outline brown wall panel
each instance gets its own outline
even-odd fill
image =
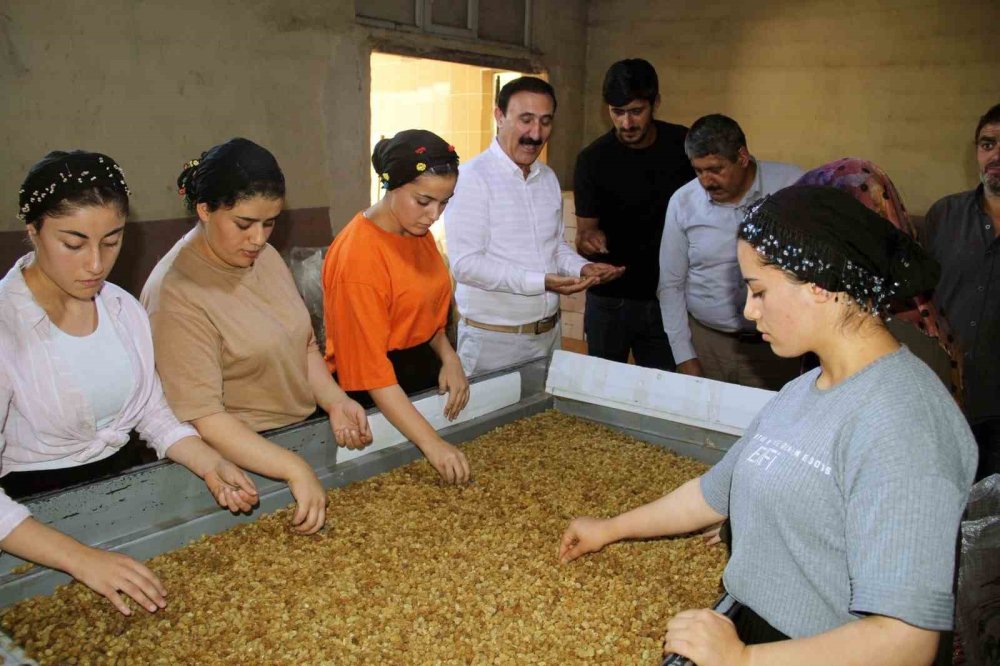
[[[121,252],[108,280],[124,288],[137,297],[141,291],[146,279],[156,264],[193,225],[193,218],[187,217],[127,223]],[[312,208],[285,210],[279,218],[268,242],[281,252],[296,247],[328,246],[332,239],[328,208],[322,207]],[[6,274],[17,259],[29,251],[31,247],[25,242],[26,232],[22,230],[0,232],[0,276]]]

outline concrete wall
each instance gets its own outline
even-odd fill
[[[693,0],[592,0],[589,4],[585,118],[586,136],[590,139],[610,127],[600,100],[600,86],[608,65],[624,57],[645,57],[658,68],[663,96],[660,117],[687,125],[706,113],[721,112],[736,118],[747,134],[750,150],[760,158],[794,162],[807,169],[844,156],[866,157],[885,168],[901,191],[910,211],[920,215],[939,197],[977,184],[972,133],[979,116],[1000,100],[1000,58],[996,45],[995,26],[1000,24],[1000,1],[986,0],[773,0],[700,2]]]
[[[173,186],[182,164],[212,145],[238,134],[255,140],[274,151],[289,180],[289,208],[329,206],[332,225],[338,229],[368,202],[370,53],[373,48],[488,65],[517,63],[548,72],[562,99],[557,128],[550,151],[550,163],[567,183],[582,131],[582,94],[587,9],[585,0],[535,0],[533,52],[360,25],[354,20],[354,0],[79,0],[69,3],[46,0],[9,0],[0,5],[0,169],[0,230],[20,228],[15,217],[18,187],[30,165],[49,150],[79,147],[108,153],[123,165],[133,192],[134,220],[177,218],[185,214]]]
[[[598,90],[606,67],[617,58],[642,55],[658,66],[664,86],[663,117],[687,123],[710,111],[734,115],[749,133],[751,150],[763,158],[787,160],[809,167],[847,154],[867,157],[883,165],[895,179],[912,211],[920,214],[937,197],[975,184],[974,155],[970,136],[977,116],[1000,99],[999,58],[987,32],[1000,21],[1000,5],[994,0],[876,0],[872,3],[825,0],[761,0],[757,2],[662,0],[535,0],[533,52],[358,25],[351,0],[79,0],[8,0],[0,6],[0,207],[0,229],[16,229],[16,190],[28,166],[51,148],[83,147],[107,152],[123,163],[134,191],[135,220],[172,218],[184,215],[172,185],[182,163],[213,144],[235,135],[247,135],[274,150],[288,175],[290,208],[328,206],[336,229],[367,201],[370,59],[371,48],[499,67],[518,65],[547,70],[561,100],[548,160],[568,188],[576,151],[608,126]]]

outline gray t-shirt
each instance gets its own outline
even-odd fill
[[[732,520],[734,551],[723,575],[726,589],[780,631],[794,638],[820,634],[866,614],[890,616],[929,630],[951,629],[954,603],[952,589],[957,533],[976,466],[976,445],[962,413],[932,371],[902,346],[829,390],[816,388],[819,368],[790,382],[768,403],[724,458],[701,478],[701,489],[708,504]]]

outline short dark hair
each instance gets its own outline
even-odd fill
[[[736,121],[722,114],[710,114],[700,118],[693,123],[686,136],[684,146],[686,155],[690,160],[716,154],[734,162],[738,159],[739,149],[746,147],[747,143],[745,135]]]
[[[602,88],[602,93],[605,103],[611,106],[618,107],[624,106],[635,100],[641,100],[648,101],[652,106],[659,94],[657,73],[652,65],[643,58],[621,60],[615,63],[609,68],[605,76]]]
[[[549,83],[540,78],[532,76],[523,76],[512,80],[505,84],[500,90],[497,96],[496,105],[505,116],[506,114],[509,101],[514,94],[521,92],[528,92],[547,95],[551,98],[553,105],[553,114],[557,106],[557,101],[554,89]]]
[[[978,141],[981,130],[986,125],[1000,123],[1000,103],[990,108],[979,120],[976,129],[974,140]]]

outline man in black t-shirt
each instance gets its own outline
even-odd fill
[[[673,371],[675,366],[656,295],[659,271],[659,249],[668,201],[674,191],[695,177],[683,147],[687,128],[653,119],[660,102],[657,73],[650,63],[641,59],[627,59],[611,65],[603,83],[603,94],[614,128],[582,150],[577,159],[574,178],[574,196],[578,223],[576,239],[578,253],[594,260],[627,267],[619,280],[590,288],[587,294],[584,322],[590,355],[626,363],[630,352],[638,365]]]

